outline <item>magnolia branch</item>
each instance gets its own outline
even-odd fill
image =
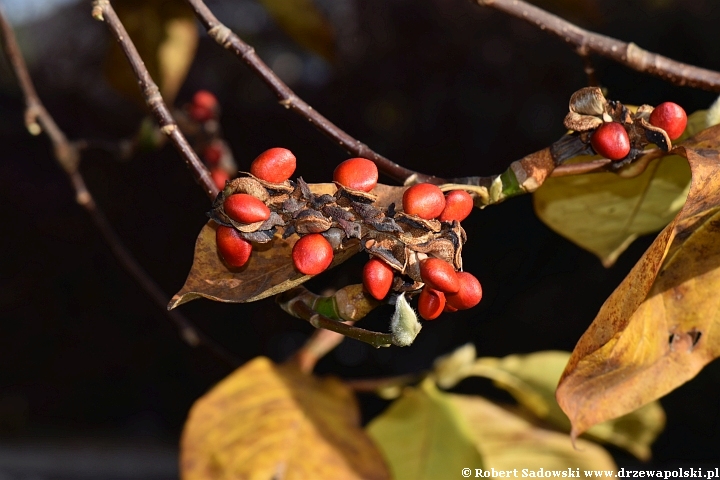
[[[18,46],[14,32],[3,11],[0,7],[0,30],[4,51],[17,78],[25,99],[26,106],[25,117],[26,126],[31,134],[38,135],[44,131],[51,140],[55,158],[67,175],[75,191],[77,203],[85,209],[122,266],[138,283],[156,304],[161,307],[175,324],[185,342],[194,347],[201,345],[208,347],[215,354],[231,365],[239,364],[238,360],[197,330],[188,319],[178,312],[166,312],[167,296],[142,268],[119,238],[87,188],[83,177],[79,170],[80,157],[78,145],[83,142],[71,143],[43,105],[36,91],[23,56]]]
[[[162,132],[168,137],[190,168],[196,180],[203,188],[208,197],[213,201],[219,192],[208,171],[178,127],[169,109],[165,103],[155,82],[154,82],[136,48],[113,8],[108,0],[94,0],[93,4],[92,17],[100,21],[104,21],[119,43],[131,66],[138,80],[141,92],[147,104],[158,123]]]
[[[478,5],[492,8],[528,22],[543,30],[551,33],[572,46],[583,59],[593,53],[607,58],[640,72],[656,76],[675,85],[691,87],[720,93],[720,72],[710,70],[679,62],[643,49],[633,43],[627,43],[583,29],[555,15],[549,13],[522,0],[475,0]]]
[[[404,184],[418,183],[423,182],[444,183],[442,179],[416,172],[391,161],[373,150],[365,144],[354,138],[334,124],[296,95],[259,57],[252,46],[248,45],[227,27],[219,21],[202,0],[187,0],[198,18],[209,34],[216,42],[239,57],[268,87],[277,97],[281,105],[308,120],[314,127],[327,136],[353,156],[366,158],[372,160],[378,167],[379,171]]]

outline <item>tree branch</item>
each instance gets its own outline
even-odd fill
[[[214,200],[219,191],[212,179],[208,170],[199,158],[177,125],[169,109],[163,100],[158,87],[151,77],[141,57],[113,8],[108,0],[93,0],[92,17],[100,21],[104,21],[119,43],[131,66],[138,80],[141,92],[147,104],[158,123],[162,132],[169,138],[182,157],[190,168],[196,180],[202,187],[210,199]]]
[[[720,72],[710,70],[683,63],[645,50],[633,43],[627,43],[583,29],[555,15],[549,13],[522,0],[474,0],[478,5],[490,7],[530,23],[543,30],[550,32],[575,48],[576,52],[583,57],[590,53],[601,55],[640,72],[659,77],[673,84],[716,92],[720,92]]]
[[[167,296],[141,267],[114,231],[108,220],[95,202],[85,183],[83,176],[78,169],[80,158],[77,143],[71,143],[46,109],[38,96],[21,52],[18,46],[14,32],[0,6],[0,30],[4,51],[17,78],[25,99],[26,107],[25,119],[28,130],[36,136],[45,130],[52,143],[56,160],[64,170],[75,191],[77,203],[86,210],[108,244],[121,265],[138,283],[158,306],[164,311],[177,327],[183,340],[191,346],[196,347],[203,344],[217,356],[233,366],[241,364],[236,358],[196,329],[188,319],[178,312],[167,312]]]
[[[277,97],[281,105],[306,119],[317,129],[328,137],[353,156],[366,158],[372,160],[377,166],[380,172],[403,184],[427,182],[439,184],[444,183],[443,179],[419,173],[395,163],[376,152],[335,125],[300,98],[260,59],[253,47],[246,43],[218,20],[202,0],[187,0],[198,18],[209,34],[216,42],[239,57],[268,87]]]

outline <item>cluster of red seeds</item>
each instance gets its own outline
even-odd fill
[[[203,132],[202,138],[198,149],[202,159],[210,171],[214,183],[220,189],[224,188],[225,184],[235,174],[237,169],[228,146],[224,140],[220,137],[218,121],[220,112],[220,105],[215,95],[207,90],[199,90],[194,95],[191,101],[185,108],[189,118],[200,125]]]
[[[482,294],[480,283],[474,276],[466,272],[457,272],[453,265],[439,258],[427,257],[420,262],[420,274],[425,285],[419,296],[418,310],[421,316],[428,320],[436,319],[443,311],[450,312],[473,307],[480,301]],[[463,221],[473,209],[473,199],[466,191],[456,190],[446,195],[435,185],[424,183],[407,188],[403,196],[403,209],[406,214],[415,215],[425,220],[437,219],[443,222]],[[309,233],[302,236],[294,245],[292,252],[292,260],[296,269],[303,274],[316,275],[327,269],[333,261],[333,247],[321,233]],[[276,184],[286,182],[293,174],[296,167],[296,158],[288,149],[274,148],[264,152],[253,161],[249,172],[258,179]],[[378,169],[372,161],[362,158],[352,158],[341,163],[335,170],[333,176],[333,181],[346,188],[368,193],[376,187],[378,179]],[[252,195],[237,193],[227,197],[223,205],[225,214],[236,222],[247,224],[267,221],[271,215],[270,209],[260,200]],[[233,227],[218,226],[216,238],[218,251],[226,263],[233,267],[242,267],[249,260],[253,245],[240,236]],[[363,283],[370,296],[382,301],[392,289],[395,272],[389,265],[379,258],[373,256],[363,268]]]
[[[465,272],[456,272],[454,266],[442,259],[430,257],[422,260],[420,264],[421,278],[425,284],[418,298],[418,312],[426,320],[436,319],[442,312],[452,312],[473,307],[478,304],[482,297],[482,290],[479,282],[472,274]],[[462,221],[470,214],[473,208],[473,199],[467,192],[460,190],[452,191],[446,195],[435,185],[424,183],[414,185],[407,189],[403,196],[403,208],[406,214],[416,215],[427,220],[435,218],[443,222]],[[380,291],[375,294],[369,286],[376,275],[371,275],[371,268],[365,267],[363,278],[365,286],[374,297],[380,299],[387,294],[389,290]]]
[[[614,161],[619,161],[627,157],[631,148],[629,136],[624,126],[617,122],[606,122],[593,133],[591,140],[591,144],[596,153]],[[650,114],[649,123],[653,126],[664,129],[671,141],[679,138],[685,130],[687,123],[687,115],[683,108],[672,102],[664,102],[656,107]]]

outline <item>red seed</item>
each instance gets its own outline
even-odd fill
[[[432,320],[437,318],[444,310],[446,302],[444,293],[427,287],[425,287],[421,292],[418,299],[418,311],[422,318],[426,320]]]
[[[229,174],[220,168],[213,168],[211,171],[211,177],[214,183],[217,187],[220,190],[224,189],[226,183],[230,178]]]
[[[388,293],[392,285],[394,274],[394,270],[383,261],[377,258],[371,258],[365,265],[363,269],[363,283],[367,291],[377,300],[382,300]]]
[[[686,128],[687,122],[687,116],[685,110],[677,104],[672,102],[664,102],[657,106],[650,115],[649,123],[666,131],[670,139],[674,140],[680,137]]]
[[[593,134],[591,138],[591,144],[596,153],[611,160],[615,161],[620,160],[626,157],[630,151],[630,141],[626,130],[620,123],[614,122],[608,122],[600,126]]]
[[[350,189],[368,192],[372,190],[377,184],[378,178],[378,170],[376,166],[372,161],[362,158],[353,158],[340,163],[334,171],[333,178],[334,181]]]
[[[198,90],[193,97],[192,102],[189,108],[189,115],[195,120],[199,122],[205,122],[212,119],[216,116],[218,108],[218,102],[216,97],[211,92],[204,90]]]
[[[482,298],[482,289],[480,283],[475,276],[467,272],[458,272],[457,276],[460,284],[460,288],[457,293],[449,294],[446,297],[447,304],[459,310],[462,310],[471,308],[478,304]]]
[[[218,104],[218,100],[214,94],[206,90],[199,90],[193,95],[192,103],[195,105],[204,107],[208,109],[213,109],[217,108]]]
[[[224,211],[230,218],[238,222],[249,224],[266,220],[270,218],[270,210],[262,201],[252,195],[240,193],[231,195],[224,200]]]
[[[204,159],[207,164],[213,166],[217,165],[222,157],[223,153],[223,148],[219,143],[213,142],[204,149],[202,155]]]
[[[448,303],[447,302],[447,294],[446,297],[446,302],[443,312],[448,313],[453,313],[458,311],[459,310]]]
[[[223,260],[232,267],[239,268],[246,264],[251,255],[252,249],[252,244],[241,237],[238,231],[233,228],[224,226],[219,226],[216,232],[216,241],[218,252]]]
[[[403,195],[403,209],[407,214],[416,215],[424,219],[432,219],[438,217],[442,212],[445,206],[445,198],[443,193],[437,186],[426,183],[420,183],[412,186],[405,191]]]
[[[289,150],[282,148],[272,148],[259,155],[252,163],[250,167],[250,173],[256,177],[265,181],[273,183],[282,183],[289,179],[293,174],[296,168],[296,157]]]
[[[308,275],[315,275],[320,273],[327,269],[332,262],[333,258],[333,251],[329,242],[320,233],[312,233],[304,236],[297,241],[293,247],[292,253],[292,257],[295,268],[302,273]]]
[[[457,273],[452,265],[442,259],[434,258],[428,258],[421,261],[420,266],[420,272],[423,282],[432,288],[447,293],[456,293],[460,288],[460,284]]]
[[[472,196],[463,190],[454,190],[445,195],[445,206],[442,212],[438,218],[440,221],[449,222],[456,220],[461,222],[471,213],[474,205]]]

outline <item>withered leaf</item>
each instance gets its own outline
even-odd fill
[[[197,480],[241,478],[324,479],[389,479],[390,475],[381,454],[361,428],[359,411],[353,393],[339,381],[331,378],[321,379],[304,374],[291,365],[278,366],[262,356],[253,360],[230,375],[197,401],[192,408],[182,434],[180,464],[183,480]]]
[[[255,245],[249,263],[240,269],[229,269],[218,255],[215,238],[217,224],[211,221],[203,227],[196,242],[193,265],[184,286],[171,300],[168,308],[172,309],[184,303],[202,297],[217,301],[239,303],[255,301],[283,292],[308,280],[311,276],[303,275],[296,271],[291,260],[292,247],[298,238],[294,235],[286,238],[282,238],[283,231],[279,230],[273,241],[262,245]],[[384,185],[377,185],[374,190],[380,208],[400,200],[406,187],[396,187]],[[360,250],[358,241],[350,241],[346,249],[336,253],[331,267],[341,263]],[[335,194],[335,184],[310,184],[307,189],[318,195]]]
[[[664,229],[625,279],[602,306],[595,320],[579,341],[562,376],[557,392],[558,402],[572,422],[572,433],[575,437],[599,422],[620,416],[664,395],[692,378],[709,362],[720,355],[720,297],[716,294],[720,286],[720,125],[706,130],[674,149],[674,153],[686,157],[691,167],[692,179],[687,202],[675,219]]]

